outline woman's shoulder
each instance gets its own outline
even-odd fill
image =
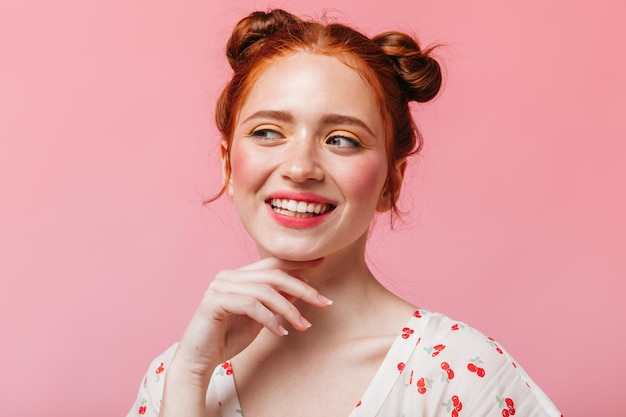
[[[155,357],[150,364],[141,382],[135,402],[126,417],[142,416],[147,417],[158,416],[160,407],[160,403],[163,393],[165,374],[173,358],[179,343],[174,343],[162,353]]]
[[[435,398],[429,403],[447,407],[451,410],[459,406],[454,404],[461,401],[470,414],[483,415],[505,415],[504,410],[524,411],[525,415],[560,416],[559,412],[542,390],[537,386],[520,365],[498,341],[466,323],[452,318],[440,313],[418,308],[402,330],[403,334],[408,334],[415,344],[414,351],[402,370],[403,390],[418,401],[427,401],[428,397]]]

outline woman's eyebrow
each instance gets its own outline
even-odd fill
[[[272,119],[287,122],[293,121],[293,115],[288,112],[280,110],[261,110],[254,113],[245,119],[242,123],[245,123],[252,119],[261,118]]]
[[[371,136],[376,136],[366,123],[361,120],[357,118],[345,115],[335,114],[325,114],[321,119],[321,123],[329,125],[335,124],[352,125],[360,127],[368,132]]]
[[[326,125],[351,125],[360,127],[368,132],[371,136],[376,136],[366,123],[359,119],[351,116],[338,114],[324,114],[320,120],[321,124]],[[259,118],[271,119],[286,122],[294,122],[294,116],[289,112],[282,110],[259,110],[248,117],[241,123],[245,123],[251,120]]]

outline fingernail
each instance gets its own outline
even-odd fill
[[[288,335],[288,331],[281,325],[278,326],[279,333],[280,333],[284,336]]]
[[[318,299],[322,302],[328,305],[332,305],[333,303],[333,301],[327,298],[320,294],[319,296],[318,294]]]
[[[312,327],[312,325],[306,318],[302,317],[300,319],[302,324],[306,326],[308,328]]]

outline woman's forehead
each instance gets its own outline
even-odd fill
[[[379,114],[378,104],[373,89],[360,73],[352,67],[347,65],[339,57],[303,52],[297,52],[280,58],[268,65],[258,76],[252,85],[243,104],[240,116],[247,117],[243,114],[256,111],[260,108],[285,111],[311,110],[350,114],[355,113],[364,116],[372,117]]]

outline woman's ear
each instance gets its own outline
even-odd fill
[[[220,155],[222,171],[222,177],[225,191],[231,198],[233,194],[232,185],[230,160],[229,156],[228,141],[222,140],[220,148]]]
[[[392,201],[397,201],[399,197],[402,184],[405,172],[407,165],[407,160],[408,159],[404,158],[397,162],[391,174],[390,178],[392,178],[396,186],[393,191],[394,195],[392,200],[390,193],[388,182],[385,185],[380,196],[378,204],[376,210],[380,212],[384,212],[390,210],[392,207]]]

